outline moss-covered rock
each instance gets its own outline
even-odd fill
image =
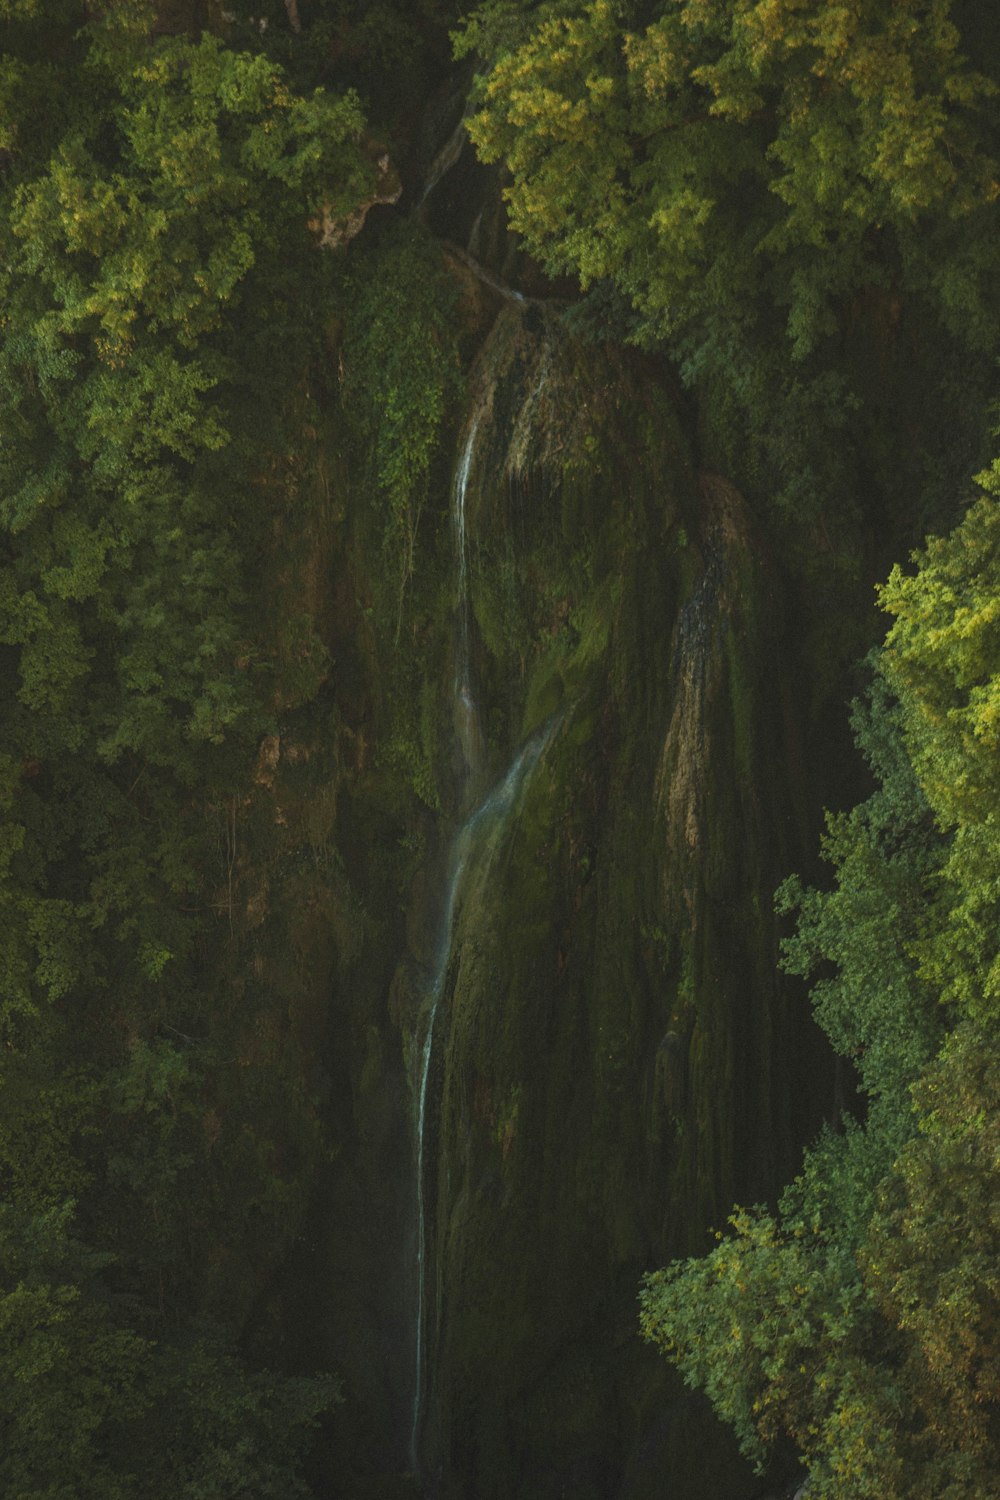
[[[485,733],[483,787],[503,776],[517,748],[548,717],[552,735],[509,813],[471,850],[459,897],[432,1074],[426,1189],[432,1194],[429,1387],[422,1427],[424,1464],[476,1497],[609,1493],[627,1472],[629,1495],[662,1493],[662,1422],[671,1423],[673,1496],[707,1496],[728,1476],[729,1494],[750,1493],[733,1455],[634,1342],[635,1288],[642,1270],[699,1243],[737,1195],[767,1193],[796,1145],[772,1061],[779,1046],[795,1054],[795,1029],[775,970],[771,893],[789,859],[788,748],[779,587],[739,495],[719,477],[695,474],[666,390],[645,364],[573,339],[548,309],[531,304],[503,310],[470,376],[470,424],[476,424],[468,494],[476,692]],[[710,1440],[712,1460],[689,1455]]]

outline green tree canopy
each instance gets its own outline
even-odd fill
[[[125,3],[97,12],[66,4],[6,3],[0,54],[3,168],[0,188],[0,691],[0,1036],[0,1316],[5,1367],[3,1489],[14,1495],[208,1495],[297,1495],[304,1426],[333,1399],[332,1384],[250,1374],[232,1352],[253,1296],[296,1230],[306,1188],[299,1170],[329,1149],[274,997],[234,965],[233,880],[261,738],[319,692],[330,664],[307,613],[276,621],[261,611],[264,570],[309,468],[310,374],[320,367],[332,286],[308,219],[355,209],[372,181],[359,102],[350,92],[300,91],[272,58],[211,36],[163,35],[151,6]]]
[[[1000,1462],[1000,1244],[996,1056],[1000,1030],[997,996],[996,819],[1000,782],[991,745],[1000,671],[995,624],[1000,523],[995,470],[980,478],[987,491],[951,536],[930,542],[912,575],[895,570],[881,597],[896,618],[880,660],[880,674],[898,695],[898,708],[880,687],[871,717],[858,725],[882,784],[867,804],[831,822],[826,851],[835,866],[836,886],[824,894],[787,882],[779,899],[799,911],[797,932],[786,946],[786,962],[799,973],[831,960],[836,970],[812,990],[817,1015],[839,1051],[855,1059],[868,1106],[865,1120],[826,1134],[806,1156],[802,1176],[783,1196],[779,1214],[737,1211],[734,1234],[706,1258],[673,1266],[649,1279],[643,1297],[643,1328],[735,1428],[747,1452],[761,1462],[775,1443],[790,1440],[809,1465],[811,1494],[862,1497],[992,1495]]]
[[[987,403],[995,389],[998,161],[998,58],[979,31],[965,44],[978,8],[939,0],[859,0],[661,0],[658,4],[498,0],[476,8],[457,36],[459,52],[475,51],[482,64],[468,129],[483,159],[505,163],[510,223],[548,272],[576,276],[603,322],[636,341],[665,348],[697,395],[711,458],[760,503],[778,505],[785,539],[807,528],[802,557],[857,548],[857,532],[841,541],[863,512],[913,518],[913,541],[947,516],[953,500],[941,478],[982,462]]]
[[[996,316],[985,295],[988,248],[979,243],[964,261],[940,256],[999,195],[994,82],[964,59],[949,0],[868,1],[850,5],[749,0],[678,0],[658,7],[649,24],[629,30],[620,5],[595,0],[584,5],[546,4],[530,10],[511,31],[511,6],[483,8],[466,28],[461,47],[482,49],[490,61],[470,130],[486,160],[505,159],[513,178],[507,193],[513,226],[553,270],[577,272],[584,284],[605,276],[623,286],[650,332],[669,335],[720,305],[753,304],[762,276],[771,299],[786,307],[791,353],[802,357],[829,328],[836,300],[875,279],[888,289],[900,278],[941,277],[935,290],[948,316],[961,320],[963,331],[991,341]]]

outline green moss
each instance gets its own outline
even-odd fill
[[[342,292],[345,326],[341,352],[342,383],[341,404],[369,483],[371,495],[382,513],[382,540],[390,564],[392,615],[397,636],[401,630],[405,592],[417,568],[421,523],[428,502],[430,479],[442,431],[461,387],[456,290],[444,269],[435,241],[413,219],[392,226],[355,249],[345,271]]]
[[[560,640],[555,639],[534,659],[526,688],[524,709],[521,731],[524,737],[564,704],[566,694],[565,674],[566,660],[566,647]]]
[[[776,802],[766,777],[768,732],[753,656],[769,649],[768,579],[737,528],[725,543],[726,568],[713,570],[704,502],[667,399],[616,353],[578,347],[549,321],[505,311],[468,381],[479,423],[467,501],[474,675],[485,736],[484,783],[503,777],[519,744],[554,713],[562,715],[509,820],[481,825],[459,897],[433,1071],[428,1181],[436,1205],[428,1231],[435,1301],[426,1465],[446,1467],[460,1490],[496,1500],[521,1491],[522,1469],[565,1465],[586,1431],[593,1464],[617,1466],[626,1437],[619,1418],[644,1356],[633,1336],[634,1290],[642,1269],[699,1244],[707,1223],[722,1217],[741,1181],[737,1146],[761,1133],[754,1116],[770,1119],[764,1039],[780,1021],[764,959],[772,938],[761,920],[778,873],[752,851]],[[373,746],[366,773],[337,794],[342,837],[369,850],[353,878],[368,892],[368,936],[349,978],[364,990],[365,1031],[351,1043],[358,1118],[375,1121],[375,1078],[392,1076],[383,1016],[386,990],[400,1035],[413,1038],[423,991],[414,977],[426,956],[460,777],[453,730],[454,574],[449,509],[453,457],[443,444],[430,462],[434,479],[398,637],[388,588],[374,581],[382,559],[379,523],[359,513],[353,531],[359,598],[371,600],[369,685]],[[413,958],[377,991],[380,952],[400,935],[400,906],[406,906]],[[409,1046],[411,1106],[416,1050]],[[606,1351],[623,1350],[612,1373]]]

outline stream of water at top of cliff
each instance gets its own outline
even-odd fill
[[[415,1387],[411,1436],[411,1462],[414,1473],[419,1473],[419,1432],[424,1396],[424,1334],[426,1291],[427,1210],[425,1194],[425,1128],[436,1024],[450,957],[457,900],[470,859],[484,843],[490,854],[515,805],[521,787],[540,757],[557,724],[554,719],[547,721],[519,747],[506,773],[461,824],[450,846],[439,931],[428,989],[430,1003],[426,1031],[420,1052],[416,1140],[417,1260],[418,1279],[416,1318]],[[462,755],[460,804],[466,787],[475,780],[481,745],[478,708],[473,691],[470,654],[470,606],[467,571],[466,500],[478,429],[478,416],[472,420],[456,472],[452,498],[452,514],[457,590],[456,668],[454,682],[456,731]]]
[[[452,500],[452,518],[457,585],[457,628],[455,677],[454,682],[455,727],[463,762],[462,772],[463,792],[474,777],[481,747],[478,707],[473,693],[470,650],[470,603],[468,586],[466,523],[466,500],[479,423],[478,414],[470,425],[456,474]]]
[[[418,1279],[416,1337],[416,1374],[411,1441],[411,1460],[414,1472],[418,1472],[419,1427],[422,1413],[424,1360],[423,1335],[426,1294],[426,1206],[424,1186],[424,1156],[426,1113],[437,1015],[444,990],[451,949],[457,900],[469,862],[485,845],[490,858],[516,805],[519,792],[541,756],[559,721],[555,716],[544,722],[519,748],[505,774],[462,825],[451,845],[441,922],[430,985],[430,1010],[421,1053],[417,1108],[416,1173],[418,1236]]]
[[[415,1383],[411,1441],[411,1462],[414,1473],[418,1471],[418,1438],[423,1399],[423,1334],[426,1291],[426,1219],[424,1153],[426,1109],[436,1019],[447,967],[456,898],[467,859],[472,827],[479,811],[462,823],[449,851],[444,903],[430,986],[430,1010],[420,1058],[416,1134],[417,1268],[418,1274],[415,1349]],[[478,711],[472,694],[466,535],[466,499],[478,428],[478,415],[471,421],[455,474],[451,500],[457,599],[456,657],[454,680],[454,712],[456,733],[462,756],[460,804],[479,749]]]

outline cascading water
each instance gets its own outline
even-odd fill
[[[478,415],[472,421],[457,470],[453,494],[452,514],[457,582],[458,607],[455,680],[454,685],[456,731],[463,761],[463,777],[466,782],[472,777],[478,761],[481,745],[478,710],[472,690],[470,648],[470,603],[468,591],[466,525],[466,499],[479,423]]]
[[[466,129],[464,117],[458,122],[431,164],[419,202],[423,204],[441,180],[457,162],[468,139]]]
[[[492,856],[526,778],[537,763],[556,726],[556,719],[546,721],[519,749],[506,773],[462,824],[451,844],[440,928],[429,986],[429,1009],[426,1032],[420,1054],[416,1132],[417,1266],[416,1349],[415,1387],[410,1449],[413,1473],[419,1473],[419,1433],[424,1397],[424,1344],[427,1236],[425,1186],[425,1141],[428,1097],[437,1017],[444,989],[451,950],[456,904],[465,873],[472,857]],[[456,730],[462,755],[462,791],[475,779],[481,745],[478,710],[473,693],[470,654],[470,603],[468,593],[466,530],[466,497],[478,430],[478,416],[471,423],[456,474],[452,506],[458,602],[455,681],[454,685]]]
[[[442,930],[437,951],[431,991],[431,1003],[426,1034],[421,1053],[416,1136],[416,1183],[418,1239],[417,1252],[418,1283],[416,1317],[415,1388],[411,1437],[411,1464],[415,1474],[419,1468],[418,1441],[423,1399],[423,1331],[426,1282],[426,1209],[424,1187],[424,1151],[426,1110],[435,1024],[447,967],[456,895],[467,858],[468,841],[465,836],[468,825],[464,825],[452,847]]]
[[[414,1472],[418,1471],[418,1436],[423,1397],[423,1336],[426,1283],[426,1217],[424,1155],[426,1107],[436,1019],[447,967],[456,898],[467,858],[475,814],[462,825],[451,846],[443,911],[430,988],[430,1007],[426,1033],[420,1056],[416,1135],[417,1267],[418,1277],[416,1318],[415,1387],[411,1441],[411,1461]],[[462,756],[460,803],[477,760],[480,743],[478,711],[472,694],[466,535],[466,498],[478,429],[478,414],[471,422],[458,465],[452,493],[452,523],[458,598],[454,690],[455,729]]]
[[[422,1050],[418,1093],[416,1171],[418,1231],[418,1289],[416,1335],[416,1376],[410,1456],[415,1473],[418,1469],[418,1442],[423,1400],[423,1335],[426,1288],[426,1208],[424,1188],[424,1152],[426,1111],[436,1021],[448,969],[457,899],[469,861],[483,849],[487,858],[492,858],[523,785],[540,758],[560,719],[552,716],[521,746],[506,773],[463,824],[452,844],[441,929],[436,950],[430,992],[430,1012]]]

